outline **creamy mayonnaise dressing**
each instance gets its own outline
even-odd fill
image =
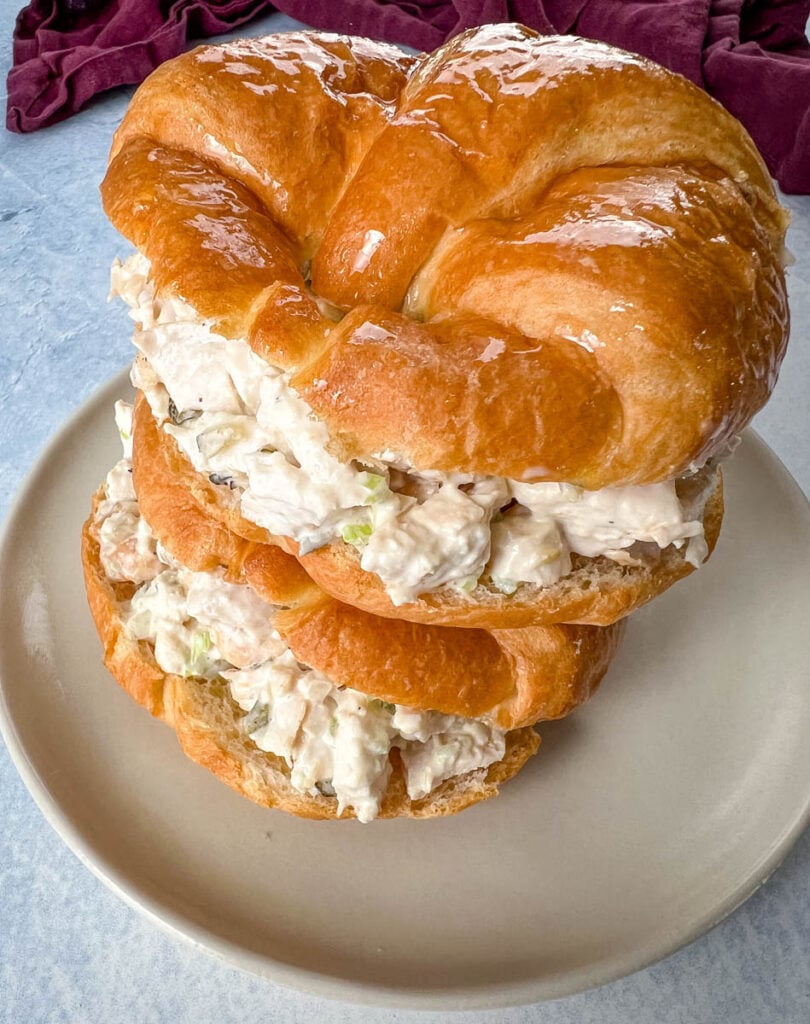
[[[188,304],[177,298],[156,296],[145,257],[138,253],[112,267],[112,293],[122,296],[139,328],[133,339],[140,353],[133,369],[133,382],[144,391],[156,416],[198,470],[218,484],[238,489],[243,516],[275,534],[293,537],[305,553],[341,537],[360,551],[362,569],[378,574],[394,604],[413,602],[420,594],[448,586],[470,592],[484,575],[502,592],[513,593],[521,583],[548,585],[571,570],[571,552],[590,557],[602,555],[625,564],[633,560],[627,550],[640,541],[685,549],[685,558],[697,567],[707,555],[699,507],[688,520],[672,482],[588,491],[572,484],[526,483],[500,478],[415,470],[394,452],[374,453],[367,466],[343,463],[330,453],[328,428],[288,384],[288,375],[259,358],[244,340],[221,338]]]
[[[302,792],[335,795],[340,809],[352,808],[360,821],[370,821],[376,816],[390,776],[389,751],[399,747],[409,796],[418,801],[446,779],[489,766],[505,755],[505,733],[486,722],[388,704],[350,688],[337,686],[321,673],[300,663],[272,625],[273,609],[248,586],[226,582],[221,571],[210,573],[193,572],[178,563],[158,544],[140,513],[132,487],[130,461],[126,455],[110,472],[105,485],[106,498],[95,515],[100,536],[109,535],[100,557],[110,578],[141,584],[123,610],[124,627],[132,637],[152,643],[157,663],[164,671],[183,676],[226,679],[233,699],[246,714],[243,726],[256,746],[288,761],[292,786]],[[125,445],[131,430],[131,408],[117,402],[116,415]]]
[[[142,582],[152,578],[161,566],[156,553],[156,543],[151,531],[141,517],[132,481],[131,461],[132,451],[132,406],[119,401],[115,403],[115,417],[125,455],[106,476],[105,497],[98,509],[100,556],[108,577],[114,581]]]

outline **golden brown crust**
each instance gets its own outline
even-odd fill
[[[692,83],[643,58],[597,42],[567,36],[543,37],[519,25],[493,25],[462,33],[427,58],[411,75],[391,122],[376,139],[333,214],[322,247],[313,262],[314,289],[344,309],[369,302],[396,308],[445,229],[485,217],[512,218],[542,204],[547,186],[574,170],[612,165],[714,164],[733,180],[748,182],[767,198],[773,195],[769,175],[751,139],[732,117]],[[382,235],[366,266],[357,264],[372,210],[375,229]],[[431,173],[414,174],[415,166]]]
[[[173,727],[187,756],[244,796],[265,807],[277,808],[305,818],[322,819],[355,817],[350,809],[338,816],[337,801],[331,797],[301,793],[292,787],[285,761],[254,746],[240,728],[241,711],[228,694],[226,684],[165,674],[156,663],[150,645],[127,635],[122,625],[119,602],[131,593],[132,586],[113,584],[107,579],[101,566],[94,517],[100,496],[96,494],[92,513],[82,531],[82,559],[88,600],[104,651],[104,664],[126,692],[153,715]],[[539,746],[539,736],[529,727],[508,733],[505,758],[489,767],[447,780],[422,800],[411,800],[407,794],[404,775],[396,750],[392,752],[392,775],[379,812],[381,818],[405,817],[428,818],[451,814],[497,794],[500,785],[515,775]]]
[[[788,333],[782,250],[786,219],[753,143],[739,124],[699,88],[648,61],[601,44],[505,25],[470,30],[417,62],[379,44],[309,33],[201,48],[164,64],[139,90],[116,137],[103,195],[109,218],[151,259],[158,291],[180,295],[228,336],[246,337],[259,354],[286,370],[347,454],[394,449],[419,468],[574,482],[590,488],[671,479],[722,448],[765,402],[775,381]],[[350,312],[336,325],[321,313],[303,273],[310,258],[313,293]]]
[[[361,569],[355,549],[339,540],[297,559],[311,579],[334,599],[382,618],[453,627],[499,630],[570,623],[605,627],[622,619],[695,570],[693,565],[685,560],[683,552],[671,547],[662,552],[649,551],[643,564],[623,567],[604,557],[593,559],[579,558],[575,570],[552,585],[540,587],[524,583],[510,596],[480,585],[470,596],[449,588],[422,595],[416,601],[400,606],[393,605],[380,578]],[[207,530],[213,520],[225,526],[227,530],[256,542],[260,547],[277,544],[294,554],[298,546],[288,538],[274,536],[241,516],[234,491],[212,485],[196,471],[169,435],[157,428],[145,399],[139,395],[135,405],[135,435],[141,439],[135,446],[135,478],[144,501],[150,501],[153,488],[138,470],[138,459],[151,461],[150,475],[163,463],[168,467],[166,485],[178,488],[169,504],[183,505],[191,497],[208,519]],[[722,474],[718,470],[716,485],[707,501],[703,517],[705,535],[710,557],[719,536],[723,515]],[[261,572],[255,572],[250,581],[259,592],[268,593]],[[189,555],[177,554],[187,565]],[[235,540],[222,540],[223,548]]]
[[[402,450],[416,467],[467,470],[526,481],[548,479],[575,482],[589,488],[669,480],[717,451],[718,441],[738,434],[769,396],[787,337],[787,311],[781,253],[735,183],[712,168],[590,168],[556,180],[537,209],[512,219],[487,218],[446,232],[413,282],[407,316],[363,306],[350,313],[330,335],[329,343],[291,381],[322,419],[338,423],[360,451]]]
[[[172,150],[204,157],[233,181],[242,182],[287,236],[311,251],[319,243],[333,207],[373,141],[390,118],[415,59],[389,44],[322,33],[290,33],[262,39],[240,39],[223,46],[204,45],[158,67],[137,91],[116,134],[110,155],[111,162],[133,139],[149,138]]]
[[[285,609],[275,613],[274,625],[300,661],[323,672],[333,681],[390,702],[468,717],[490,714],[502,729],[511,729],[566,715],[596,691],[623,636],[622,623],[605,629],[584,625],[531,626],[515,632],[430,626],[401,619],[380,618],[329,597],[304,572],[296,559],[273,546],[243,540],[210,516],[208,506],[198,506],[174,471],[176,446],[158,428],[142,395],[138,397],[133,418],[133,477],[143,516],[166,549],[192,570],[205,572],[222,565],[230,581],[249,584],[266,600]]]
[[[317,667],[335,681],[390,702],[440,710],[470,718],[487,714],[502,728],[513,728],[567,715],[596,691],[623,636],[624,623],[603,627],[562,625],[497,631],[427,625],[400,619],[381,619],[343,603],[326,598],[315,605],[281,612],[275,621],[298,659]]]

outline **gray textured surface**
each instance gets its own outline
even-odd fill
[[[370,1010],[328,1003],[282,989],[228,967],[168,935],[121,902],[79,863],[45,822],[0,745],[0,1021],[51,1022],[253,1021],[395,1022],[439,1020],[442,1015]],[[4,515],[27,470],[70,412],[130,358],[128,321],[121,307],[104,305],[112,256],[126,249],[102,215],[97,194],[110,137],[127,101],[124,91],[103,98],[67,123],[24,138],[2,133],[0,152],[0,515]],[[453,1020],[598,1024],[656,1021],[665,1024],[730,1021],[738,1024],[797,1024],[810,1019],[810,835],[805,835],[772,878],[736,913],[703,938],[659,964],[599,990],[536,1007],[453,1016]],[[755,425],[810,494],[810,407],[806,395],[810,369],[810,197],[788,197],[795,218],[788,241],[797,261],[790,274],[794,326],[792,344],[777,392]],[[9,67],[12,23],[19,1],[0,0],[1,64]],[[275,15],[248,27],[251,33],[292,24]]]

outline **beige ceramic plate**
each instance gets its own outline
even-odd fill
[[[204,948],[279,982],[342,999],[428,1008],[483,1007],[555,997],[614,979],[663,956],[705,931],[740,903],[775,868],[807,820],[810,789],[810,514],[804,498],[774,455],[751,435],[726,469],[728,516],[718,550],[710,564],[633,619],[626,643],[595,700],[568,720],[543,727],[541,752],[498,799],[437,822],[311,823],[253,807],[183,757],[172,733],[127,699],[101,667],[99,645],[83,600],[78,534],[93,491],[117,456],[112,400],[127,390],[123,375],[100,392],[65,428],[41,459],[9,519],[0,565],[0,663],[3,731],[17,766],[48,819],[84,862],[128,901]]]

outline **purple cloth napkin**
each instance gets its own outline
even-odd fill
[[[810,0],[276,0],[272,5],[266,0],[34,0],[19,14],[14,36],[14,65],[8,77],[7,128],[19,132],[31,131],[73,115],[95,94],[118,85],[140,82],[156,65],[186,49],[187,41],[227,31],[271,9],[279,10],[316,28],[368,36],[431,51],[453,35],[471,26],[500,21],[520,21],[544,33],[574,33],[602,40],[645,55],[682,74],[708,90],[745,124],[785,192],[810,193],[810,46],[804,33],[810,13]]]

